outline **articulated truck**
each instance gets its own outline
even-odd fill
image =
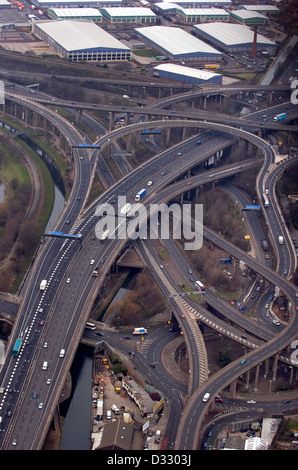
[[[274,122],[282,120],[286,118],[286,113],[282,113],[280,114],[279,114],[275,116],[274,115],[273,121],[276,121]]]
[[[143,189],[141,190],[137,193],[135,197],[135,201],[138,202],[146,195],[146,189]]]

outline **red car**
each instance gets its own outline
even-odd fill
[[[192,185],[192,182],[188,182],[187,185],[188,186]]]

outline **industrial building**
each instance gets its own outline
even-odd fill
[[[0,10],[11,9],[11,3],[9,1],[5,0],[0,0]]]
[[[188,23],[200,22],[219,21],[229,21],[229,13],[225,10],[221,8],[184,8],[178,7],[176,11],[177,17],[183,20]]]
[[[27,32],[31,31],[31,24],[30,20],[22,15],[19,11],[15,9],[8,10],[10,11],[4,10],[0,10],[0,29],[2,33],[6,32],[17,31],[22,31]]]
[[[66,19],[88,20],[93,21],[97,23],[102,23],[102,15],[97,8],[50,8],[47,13],[49,17],[55,20],[68,20]]]
[[[93,8],[110,7],[114,7],[121,6],[122,0],[66,0],[68,1],[62,0],[31,0],[32,4],[35,5],[39,9],[43,10],[47,10],[51,8]]]
[[[44,41],[58,54],[62,57],[75,62],[80,61],[125,61],[130,60],[130,48],[124,45],[108,33],[91,21],[85,21],[65,20],[63,21],[39,21],[33,23],[33,33],[39,38]]]
[[[201,70],[174,64],[169,63],[167,64],[162,64],[154,67],[153,71],[154,77],[160,77],[178,81],[185,83],[198,84],[222,84],[222,75],[217,73],[205,70]]]
[[[232,1],[230,0],[178,0],[174,2],[175,4],[185,8],[205,8],[220,7],[228,9],[232,6]],[[169,1],[168,0],[164,0],[164,3],[169,3]]]
[[[194,25],[194,33],[203,40],[207,41],[216,47],[227,52],[251,52],[254,42],[254,31],[245,25],[225,23],[221,22],[216,22],[214,23],[207,23],[200,25]],[[276,53],[276,44],[264,36],[257,33],[256,44],[256,50],[258,51],[265,52],[270,55],[274,56]]]
[[[248,26],[251,25],[268,25],[269,23],[269,18],[266,16],[257,12],[253,11],[246,10],[242,9],[244,10],[239,10],[231,11],[230,14],[230,18],[242,24],[244,24]]]
[[[105,19],[112,23],[134,23],[151,24],[155,24],[156,20],[156,16],[154,12],[150,8],[144,7],[118,7],[116,8],[101,8],[100,11]]]
[[[152,4],[152,10],[157,13],[159,14],[163,14],[172,15],[176,14],[177,9],[183,7],[179,7],[177,4],[173,3],[160,2],[158,3]]]
[[[266,5],[262,4],[260,5],[242,5],[237,8],[241,9],[245,9],[245,10],[257,12],[265,15],[269,17],[274,17],[279,15],[279,10],[276,6],[270,5]]]
[[[180,28],[160,26],[152,26],[135,29],[137,36],[148,46],[171,60],[190,62],[199,62],[203,63],[208,62],[217,62],[222,60],[222,53],[190,34]]]

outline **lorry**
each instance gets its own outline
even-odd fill
[[[140,328],[135,328],[133,332],[134,336],[135,335],[147,334],[147,329],[146,329],[143,327],[138,327]]]
[[[131,204],[129,203],[126,204],[121,208],[120,213],[121,216],[125,216],[127,213],[131,208]]]
[[[208,393],[205,393],[202,400],[203,402],[207,402],[208,401],[210,397],[210,393],[206,392]]]
[[[283,236],[279,236],[278,239],[279,244],[282,245],[283,245]]]
[[[276,121],[274,122],[282,120],[286,118],[286,113],[282,113],[280,114],[279,114],[275,116],[274,115],[273,121]]]
[[[14,345],[12,354],[15,356],[17,356],[19,353],[22,343],[22,339],[20,338],[18,338],[15,343]]]
[[[40,284],[40,290],[43,291],[46,289],[47,284],[47,280],[42,280]]]
[[[146,189],[143,189],[141,190],[137,193],[135,197],[135,201],[138,202],[146,195]]]

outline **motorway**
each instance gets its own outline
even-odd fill
[[[41,250],[30,279],[30,285],[23,298],[20,319],[16,324],[14,331],[23,331],[27,342],[18,358],[8,358],[1,379],[5,386],[5,393],[0,407],[7,413],[7,397],[9,396],[9,407],[13,407],[13,414],[2,442],[2,448],[11,448],[12,439],[17,439],[18,448],[27,449],[39,448],[43,441],[63,385],[63,377],[72,360],[86,320],[86,315],[92,306],[98,282],[91,275],[93,267],[90,263],[92,258],[99,267],[102,280],[126,241],[110,240],[103,246],[99,246],[91,237],[97,221],[94,204],[79,218],[80,206],[77,199],[87,193],[88,186],[93,169],[84,150],[76,154],[76,162],[83,178],[77,178],[66,214],[61,219],[59,228],[66,230],[73,227],[83,235],[83,245],[75,241],[56,239],[49,239]],[[111,202],[118,196],[125,194],[128,201],[133,201],[136,188],[155,176],[155,183],[151,198],[148,193],[148,203],[153,201],[156,192],[184,171],[213,153],[216,149],[224,147],[225,133],[246,137],[264,151],[266,161],[272,161],[274,154],[266,142],[245,131],[233,129],[214,123],[214,131],[206,131],[206,143],[203,135],[201,148],[195,147],[195,139],[189,139],[175,149],[168,150],[128,175],[113,186],[96,203]],[[256,270],[276,284],[278,277],[267,268],[248,258]],[[61,125],[70,127],[63,130],[77,146],[82,142],[81,137],[63,119]],[[115,138],[126,133],[146,128],[144,124],[135,124],[114,132]],[[170,124],[161,121],[147,124],[151,127],[169,125],[178,127],[186,123],[176,120]],[[177,156],[177,148],[184,154],[189,151],[189,155],[175,167],[172,159]],[[48,279],[49,287],[44,293],[40,293],[39,288],[40,279]],[[102,148],[114,138],[111,133],[97,142]],[[272,339],[273,348],[265,350],[264,355],[274,353],[284,342],[284,338],[277,346]],[[165,191],[156,199],[162,201],[173,197],[173,193]],[[205,178],[205,182],[218,179],[228,175],[221,170],[210,179]],[[46,372],[42,370],[42,364],[46,357],[50,366]],[[170,164],[164,178],[160,179],[160,171]],[[59,358],[59,350],[66,347],[66,354],[63,359]],[[40,397],[37,401],[31,399],[36,388]],[[292,286],[289,282],[282,286],[287,293]],[[240,372],[235,364],[231,376]],[[210,123],[200,123],[200,127],[210,128]],[[187,122],[187,126],[197,126],[197,123]],[[235,165],[234,173],[241,170]],[[37,402],[43,404],[42,408],[37,407]],[[286,338],[289,344],[293,336]],[[50,111],[43,110],[52,118]],[[204,178],[197,183],[204,184]],[[180,187],[180,194],[186,188]],[[222,385],[221,381],[213,387]],[[181,447],[190,446],[189,442]],[[51,383],[47,383],[47,379],[51,379]],[[70,283],[65,282],[70,277]],[[49,347],[44,347],[45,341]],[[40,325],[41,320],[46,323]]]

